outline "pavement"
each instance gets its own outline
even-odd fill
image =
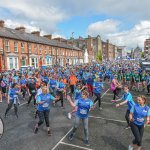
[[[61,150],[102,150],[100,149],[107,150],[127,150],[129,144],[133,141],[133,136],[130,129],[126,130],[126,122],[124,117],[126,110],[127,106],[123,106],[116,108],[114,103],[111,102],[113,95],[109,88],[107,84],[104,91],[102,95],[102,110],[100,110],[96,107],[95,109],[90,112],[89,123],[89,140],[91,145],[90,147],[86,147],[83,142],[84,135],[82,123],[80,125],[76,133],[75,137],[72,142],[68,140],[68,136],[72,128],[74,117],[70,120],[67,119],[67,113],[72,110],[72,109],[66,99],[64,104],[65,108],[61,108],[59,102],[56,107],[52,106],[50,113],[50,125],[52,129],[52,135],[50,136],[47,135],[45,123],[40,127],[38,134],[33,134],[34,127],[38,119],[34,119],[34,113],[35,111],[33,105],[33,100],[29,107],[26,101],[21,100],[21,104],[19,107],[19,116],[18,120],[14,114],[14,109],[10,110],[7,118],[4,118],[4,113],[7,106],[6,101],[3,100],[3,103],[0,103],[0,115],[3,119],[5,128],[4,127],[4,132],[3,136],[0,140],[0,150]],[[149,150],[150,136],[150,127],[146,127],[143,138],[143,143],[142,150]],[[142,93],[136,92],[132,92],[135,98]],[[147,96],[149,101],[150,97]],[[142,94],[147,94],[143,92]]]

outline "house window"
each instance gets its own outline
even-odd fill
[[[12,69],[13,69],[13,58],[9,58],[9,68]]]
[[[25,66],[26,64],[26,58],[24,57],[22,57],[21,62],[22,66]]]
[[[16,69],[17,67],[18,61],[16,57],[13,59],[15,60],[14,62],[15,64],[14,63]]]
[[[31,53],[32,53],[31,48],[31,44],[28,44],[28,52]]]
[[[5,40],[5,49],[8,53],[10,51],[9,40]]]
[[[8,59],[8,68],[11,69],[18,69],[18,58],[16,57],[8,57],[7,61]]]
[[[40,44],[39,53],[42,54],[42,46]]]
[[[52,46],[52,55],[54,55],[54,48]]]
[[[56,47],[57,55],[59,54],[59,49],[57,48]]]
[[[21,52],[24,53],[25,51],[24,47],[24,43],[22,41],[21,46]]]
[[[14,42],[14,52],[18,52],[18,42]]]
[[[47,49],[46,51],[47,47],[45,45],[44,50],[46,55],[47,53]]]
[[[37,58],[33,57],[34,58],[30,58],[30,65],[35,67],[36,69],[38,67],[38,63]]]
[[[37,54],[37,44],[34,44],[34,54]]]
[[[49,49],[49,54],[51,55],[52,50],[50,46]]]

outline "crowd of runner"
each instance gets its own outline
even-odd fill
[[[67,101],[64,101],[64,99],[68,100],[69,104],[73,107],[72,111],[68,112],[68,118],[71,119],[73,114],[75,114],[75,120],[73,128],[69,136],[69,140],[73,140],[80,121],[81,119],[83,121],[84,131],[85,137],[84,142],[86,146],[90,146],[89,141],[88,121],[88,117],[89,111],[95,109],[98,101],[98,109],[102,111],[101,102],[101,95],[104,90],[105,92],[105,84],[110,85],[110,89],[114,95],[112,98],[112,103],[116,103],[116,107],[126,104],[128,105],[127,111],[125,117],[127,121],[127,125],[126,129],[130,128],[135,138],[132,143],[129,147],[129,150],[135,149],[140,150],[141,148],[142,138],[144,130],[145,125],[149,124],[150,120],[150,109],[147,105],[147,101],[146,97],[142,95],[136,98],[138,100],[134,100],[132,95],[130,91],[134,90],[142,94],[145,90],[149,96],[150,92],[150,74],[141,69],[139,63],[134,61],[128,61],[118,62],[114,62],[96,63],[71,66],[63,67],[57,66],[45,69],[22,70],[18,71],[14,70],[2,72],[0,76],[0,101],[2,105],[6,101],[8,105],[4,113],[6,118],[13,105],[14,107],[15,114],[18,119],[18,107],[20,104],[20,99],[27,103],[28,107],[33,99],[35,114],[35,119],[38,115],[39,121],[35,126],[34,133],[38,133],[39,128],[45,120],[47,128],[48,135],[51,135],[51,130],[49,122],[49,112],[51,105],[56,106],[60,101],[61,108],[64,108]],[[124,91],[123,95],[120,94]]]

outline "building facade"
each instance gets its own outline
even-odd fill
[[[138,45],[134,50],[133,55],[135,60],[136,59],[140,59],[141,57],[142,50]]]
[[[150,37],[148,40],[147,38],[144,42],[144,52],[146,57],[149,58],[150,58]]]
[[[38,31],[30,33],[26,33],[24,27],[19,27],[15,29],[6,28],[4,24],[4,21],[0,21],[0,70],[7,69],[18,69],[21,67],[19,66],[24,66],[28,65],[36,67],[40,67],[43,65],[51,65],[58,64],[64,66],[67,64],[83,63],[83,59],[84,57],[83,52],[81,49],[74,46],[73,47],[66,43],[61,42],[53,40],[51,35],[40,36],[40,32]]]

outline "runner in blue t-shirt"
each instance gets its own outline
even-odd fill
[[[148,125],[150,122],[150,108],[146,105],[147,101],[146,97],[145,96],[141,96],[137,98],[137,100],[138,104],[134,105],[131,109],[130,112],[130,116],[129,116],[130,118],[131,130],[135,138],[132,143],[133,144],[129,145],[129,150],[133,150],[133,148],[137,148],[137,150],[141,150],[142,140],[143,135],[144,131],[144,125]]]
[[[131,94],[129,91],[129,90],[128,86],[124,86],[124,92],[125,92],[121,99],[117,100],[113,100],[116,102],[122,100],[124,101],[118,104],[116,104],[116,107],[118,107],[122,105],[127,104],[128,106],[125,116],[127,122],[127,126],[126,129],[129,129],[130,127],[130,123],[129,119],[130,109],[133,108],[131,107],[135,105],[135,103]]]
[[[73,138],[77,129],[79,125],[79,121],[81,120],[83,121],[84,129],[85,138],[84,142],[86,146],[90,146],[89,142],[88,133],[89,135],[88,126],[88,115],[90,110],[93,105],[93,103],[88,97],[88,93],[87,91],[83,91],[82,94],[82,98],[78,99],[75,103],[71,100],[70,96],[67,96],[69,103],[70,101],[71,106],[75,107],[73,108],[77,107],[77,110],[75,120],[74,126],[72,131],[70,135],[69,136],[69,140],[73,140]]]
[[[87,86],[83,86],[80,84],[78,84],[75,89],[74,96],[74,102],[79,99],[82,98],[82,92],[85,88]],[[67,116],[69,120],[70,119],[71,119],[73,113],[77,111],[77,109],[75,108],[70,112],[69,112]]]
[[[18,92],[18,87],[17,83],[14,83],[10,89],[9,88],[8,95],[8,106],[5,112],[5,118],[7,114],[14,104],[14,109],[16,117],[18,118],[18,106],[17,108],[18,104],[18,102],[17,104],[15,99],[16,97],[14,96],[18,95],[19,91]]]
[[[94,103],[95,105],[98,100],[99,106],[100,111],[102,109],[101,104],[101,93],[104,86],[103,87],[103,83],[102,80],[99,76],[93,84],[94,94],[96,97],[95,101],[94,99]]]
[[[47,128],[48,135],[51,135],[51,130],[49,124],[49,115],[51,103],[55,100],[58,100],[50,94],[48,92],[48,88],[49,87],[45,86],[43,87],[42,88],[42,92],[41,94],[37,96],[36,102],[37,106],[37,113],[39,118],[39,122],[37,123],[34,130],[35,135],[38,131],[39,126],[43,124],[45,118],[45,120]]]

